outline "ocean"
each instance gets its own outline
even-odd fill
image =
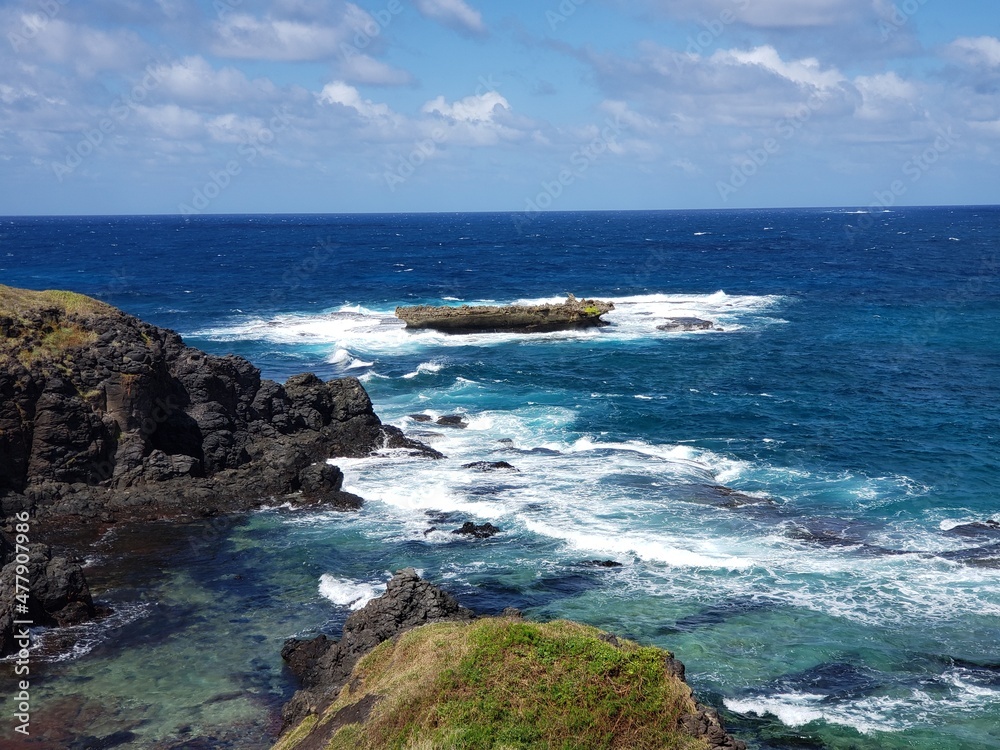
[[[0,283],[37,289],[69,289],[98,297],[216,354],[237,352],[276,380],[304,371],[360,378],[381,417],[448,456],[437,462],[395,454],[335,461],[366,505],[359,513],[290,511],[277,499],[261,512],[226,520],[117,530],[104,537],[87,564],[95,597],[116,607],[110,620],[40,637],[33,726],[53,748],[100,737],[127,747],[268,747],[279,724],[277,712],[294,687],[278,656],[284,638],[337,632],[348,614],[381,591],[392,571],[410,565],[480,612],[519,606],[532,619],[570,618],[675,651],[700,699],[723,708],[730,731],[756,748],[982,750],[1000,745],[1000,207],[942,207],[863,212],[844,209],[506,214],[0,218]],[[404,330],[392,314],[397,305],[556,301],[569,293],[614,301],[607,327],[561,333],[452,335]],[[669,332],[657,328],[673,316],[711,320],[713,330]],[[502,529],[489,540],[452,535],[466,520]],[[482,472],[463,467],[475,461],[508,461],[518,471]],[[414,420],[461,414],[465,430]],[[3,737],[11,737],[11,696],[3,695]]]

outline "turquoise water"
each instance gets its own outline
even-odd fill
[[[74,704],[89,736],[131,731],[130,747],[167,747],[198,736],[229,747],[265,747],[279,706],[292,687],[277,658],[283,638],[336,629],[400,567],[412,566],[487,613],[518,605],[534,618],[569,617],[674,650],[702,698],[725,708],[730,727],[755,748],[994,748],[1000,744],[1000,532],[986,523],[1000,518],[996,495],[1000,425],[1000,298],[997,281],[1000,209],[947,207],[859,215],[841,210],[546,214],[521,231],[503,214],[401,216],[7,219],[0,228],[0,281],[33,288],[62,287],[98,295],[213,352],[236,351],[278,379],[303,370],[361,377],[381,416],[449,456],[436,463],[393,454],[337,462],[367,505],[357,514],[291,512],[278,507],[220,525],[115,534],[91,564],[95,590],[117,608],[119,622],[82,629],[76,650],[43,664],[39,715]],[[456,337],[403,331],[391,316],[397,304],[557,299],[566,292],[614,300],[606,329],[569,333]],[[657,331],[664,317],[711,319],[716,330],[687,333]],[[466,540],[449,533],[467,520],[494,523],[503,533],[487,540]],[[416,422],[415,413],[465,416],[464,431]],[[462,467],[476,460],[508,460],[518,473],[480,473]],[[128,548],[148,537],[148,558],[169,572],[149,574]],[[620,568],[589,567],[588,560],[615,560]]]

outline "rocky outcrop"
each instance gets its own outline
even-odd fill
[[[397,307],[395,314],[411,329],[432,329],[448,333],[517,332],[525,333],[555,331],[606,325],[600,316],[614,309],[613,303],[596,300],[578,300],[570,294],[564,303],[535,305],[435,307],[431,306]]]
[[[53,556],[51,548],[43,544],[30,544],[18,548],[4,536],[2,545],[4,549],[0,574],[0,654],[6,655],[18,651],[24,644],[16,642],[15,635],[22,629],[14,625],[15,620],[31,622],[33,626],[72,625],[93,618],[97,613],[80,565],[61,556]],[[21,583],[24,588],[18,588],[17,583]]]
[[[715,327],[712,321],[705,320],[692,317],[668,318],[660,325],[657,326],[657,330],[674,332],[676,331],[712,330]]]
[[[283,719],[286,727],[296,723],[309,713],[321,713],[344,685],[358,660],[375,646],[405,631],[431,622],[473,620],[476,614],[461,605],[448,593],[419,578],[414,569],[408,568],[397,573],[388,583],[386,593],[347,618],[341,639],[335,642],[322,635],[306,641],[290,639],[282,649],[282,656],[303,686],[283,709]]]
[[[363,500],[342,490],[343,474],[325,461],[332,457],[362,457],[385,447],[406,449],[432,458],[441,455],[380,422],[362,385],[353,377],[325,382],[310,373],[292,377],[283,385],[261,378],[260,371],[240,356],[212,356],[184,344],[179,334],[148,324],[95,300],[69,292],[35,292],[0,286],[0,527],[8,526],[15,513],[31,517],[32,542],[63,527],[94,529],[120,521],[182,516],[204,517],[257,507],[276,496],[285,501],[347,509],[358,508]],[[55,591],[54,581],[62,579],[71,589],[82,573],[49,551],[32,553],[31,591]],[[57,596],[41,600],[38,624],[60,624],[71,620]],[[83,584],[64,604],[85,617],[94,614]]]
[[[457,535],[462,535],[480,539],[486,539],[500,533],[500,529],[488,522],[483,524],[478,525],[470,521],[466,521],[459,529],[455,529],[451,533]]]
[[[478,706],[476,718],[521,727],[525,715],[536,721],[550,708],[541,723],[561,727],[551,733],[564,739],[562,707],[551,700],[554,681],[565,700],[591,701],[595,713],[587,715],[601,726],[590,739],[622,746],[688,746],[693,735],[714,750],[746,750],[746,744],[727,734],[718,712],[697,702],[685,680],[685,666],[669,652],[646,648],[596,629],[561,620],[543,625],[526,621],[518,610],[505,610],[500,618],[478,618],[445,592],[420,580],[411,568],[391,579],[385,595],[349,617],[340,642],[321,637],[305,641],[289,640],[281,654],[304,686],[284,709],[285,730],[274,750],[297,750],[325,747],[445,746],[441,740],[467,729],[468,719],[456,706]],[[392,641],[376,661],[357,668],[361,656],[385,641]],[[358,725],[350,736],[359,744],[334,735],[350,724]],[[661,703],[650,708],[649,692],[661,694]],[[550,746],[540,735],[524,746]],[[450,622],[430,629],[419,627],[434,622]],[[584,739],[579,746],[593,746]]]
[[[102,522],[183,514],[201,516],[251,507],[266,498],[300,492],[303,502],[326,502],[349,506],[358,500],[343,495],[335,470],[309,467],[334,456],[362,457],[384,447],[407,448],[431,457],[439,454],[407,438],[396,428],[382,425],[362,385],[353,377],[325,382],[310,374],[294,376],[283,385],[261,378],[260,371],[241,357],[208,355],[185,344],[177,333],[149,325],[116,309],[77,294],[28,292],[0,286],[0,327],[7,336],[0,345],[0,510],[6,516],[18,509],[53,519]]]

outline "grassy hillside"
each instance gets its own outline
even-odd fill
[[[567,621],[538,624],[517,619],[487,618],[470,623],[439,623],[424,626],[380,645],[359,662],[347,686],[319,719],[310,716],[277,744],[274,749],[319,748],[358,750],[380,748],[600,748],[703,750],[707,745],[678,729],[680,718],[696,710],[689,686],[668,671],[665,651],[622,640],[603,640],[601,631]]]

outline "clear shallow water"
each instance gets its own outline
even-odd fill
[[[113,541],[92,572],[106,600],[144,603],[118,628],[95,629],[93,651],[46,666],[45,704],[151,692],[158,697],[126,704],[101,726],[135,732],[134,746],[164,747],[187,736],[215,736],[237,747],[266,746],[266,732],[251,717],[272,714],[290,689],[277,656],[283,638],[322,629],[335,632],[349,611],[379,591],[391,570],[411,564],[482,611],[518,605],[536,618],[570,617],[672,649],[689,666],[689,678],[703,697],[730,709],[732,729],[757,747],[902,748],[989,748],[1000,744],[1000,533],[963,534],[961,524],[1000,518],[995,494],[1000,423],[1000,209],[909,209],[862,218],[839,210],[547,214],[520,234],[507,215],[273,217],[5,219],[0,226],[0,282],[36,288],[70,288],[102,297],[211,351],[241,353],[278,380],[303,370],[361,377],[383,419],[434,445],[449,458],[433,463],[394,456],[335,461],[367,504],[360,514],[263,512],[208,533],[211,544],[165,545],[154,552],[171,573],[123,583]],[[615,300],[608,328],[576,333],[455,337],[403,331],[391,313],[397,304],[555,299],[568,291]],[[670,315],[712,319],[722,330],[676,334],[655,330]],[[490,540],[462,540],[449,532],[466,520],[490,521],[504,531]],[[466,415],[467,430],[442,428],[410,419],[416,413]],[[508,460],[519,473],[478,473],[461,466],[477,460]],[[849,243],[845,224],[873,223]],[[621,568],[586,568],[592,559],[615,559]],[[206,530],[191,526],[176,534],[202,540]]]

